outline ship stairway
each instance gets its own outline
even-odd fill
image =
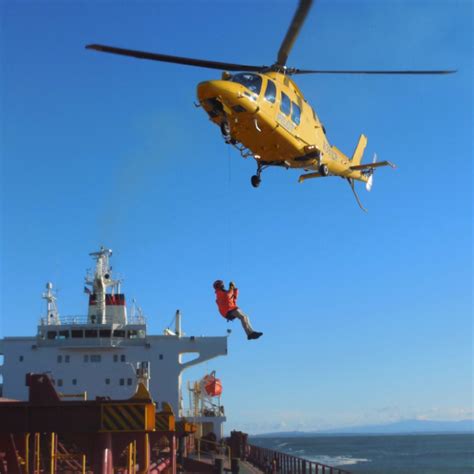
[[[77,446],[73,444],[67,444],[58,440],[57,447],[57,473],[68,472],[83,472],[83,467],[85,467],[85,473],[90,472],[85,465],[85,454],[81,453]]]

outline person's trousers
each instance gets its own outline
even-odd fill
[[[247,315],[245,313],[244,314],[240,308],[235,308],[237,309],[232,310],[227,313],[226,317],[231,320],[236,318],[240,320],[243,328],[247,335],[247,336],[254,332],[249,319]]]

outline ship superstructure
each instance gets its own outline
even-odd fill
[[[227,354],[227,337],[183,336],[181,329],[181,317],[178,310],[174,330],[166,330],[163,335],[151,335],[147,333],[146,319],[142,312],[136,309],[128,315],[125,296],[121,291],[121,281],[113,278],[110,264],[111,250],[103,248],[90,254],[95,261],[95,271],[85,277],[86,291],[89,300],[87,316],[60,316],[52,283],[48,282],[42,296],[46,303],[46,312],[40,320],[35,337],[7,337],[0,340],[0,355],[4,355],[4,363],[0,367],[0,374],[3,379],[3,397],[25,401],[29,397],[25,379],[28,373],[50,373],[58,391],[63,394],[92,399],[96,397],[109,397],[113,399],[126,399],[134,394],[139,378],[146,383],[154,400],[158,402],[168,402],[178,418],[184,415],[181,388],[181,374],[186,369],[219,356]],[[222,408],[207,415],[199,412],[199,422],[206,427],[205,431],[213,431],[218,438],[222,437],[222,424],[226,420]],[[191,353],[197,357],[182,363],[182,355]]]

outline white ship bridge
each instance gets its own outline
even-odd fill
[[[27,373],[50,373],[58,391],[66,396],[79,397],[109,397],[115,399],[124,399],[132,396],[135,391],[138,379],[146,383],[155,401],[170,403],[177,417],[184,416],[181,388],[181,375],[185,369],[227,353],[227,337],[183,336],[181,329],[181,316],[177,311],[174,330],[166,329],[163,335],[148,335],[145,316],[133,304],[128,316],[125,296],[121,291],[121,281],[113,279],[109,259],[113,252],[102,247],[98,252],[90,253],[96,262],[94,273],[86,276],[85,282],[89,300],[87,316],[60,316],[52,284],[48,283],[42,296],[46,302],[46,310],[37,328],[37,335],[32,337],[7,337],[0,340],[0,354],[5,358],[0,370],[3,381],[2,391],[4,397],[26,401],[28,394],[25,379]],[[206,417],[200,417],[200,421],[207,424],[218,437],[222,436],[222,424],[225,420],[223,409]],[[182,361],[184,354],[194,354],[193,360]]]

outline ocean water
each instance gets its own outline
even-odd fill
[[[474,434],[429,434],[415,434],[411,435],[315,435],[300,437],[275,437],[269,438],[253,437],[249,440],[251,444],[283,452],[313,461],[344,469],[353,473],[382,474],[474,474]]]

